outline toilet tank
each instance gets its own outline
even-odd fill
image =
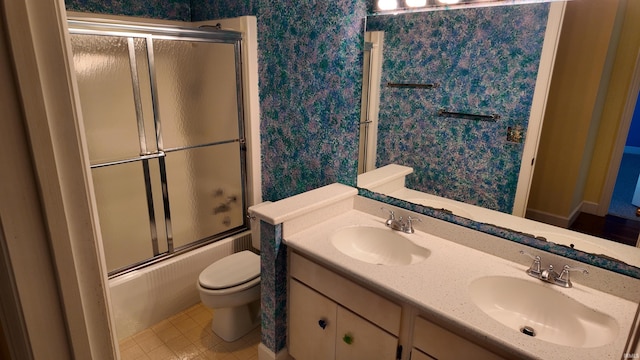
[[[255,249],[260,250],[260,222],[254,215],[254,210],[264,205],[271,203],[270,201],[266,201],[259,204],[254,205],[249,207],[248,211],[250,219],[251,237],[252,245]]]

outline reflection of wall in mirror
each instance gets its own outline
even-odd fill
[[[507,128],[519,126],[526,129],[529,116],[550,4],[532,4],[528,5],[445,11],[393,16],[375,16],[367,19],[367,31],[386,31],[378,132],[377,167],[393,163],[408,166],[414,169],[414,174],[407,178],[407,186],[425,192],[508,213],[512,211],[523,149],[522,144],[507,142]],[[441,117],[437,116],[438,109],[475,114],[499,114],[502,118],[496,122],[479,121]],[[386,82],[403,83],[440,83],[439,87],[431,89],[388,88]]]
[[[527,217],[565,227],[581,211],[602,215],[598,207],[606,208],[606,204],[600,204],[608,176],[607,171],[616,142],[616,132],[619,127],[640,43],[640,1],[614,1],[584,0],[567,2],[549,95],[528,205]]]

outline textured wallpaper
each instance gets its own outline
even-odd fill
[[[507,141],[507,129],[519,127],[526,130],[530,110],[549,8],[549,4],[495,7],[371,17],[367,21],[367,30],[385,31],[378,146],[377,166],[395,163],[413,167],[414,173],[407,178],[409,187],[433,194],[505,212],[512,212],[523,147],[523,143]],[[437,115],[439,109],[457,112],[488,115],[499,114],[501,118],[496,122],[490,122],[441,117]],[[392,88],[385,86],[386,82],[439,83],[440,87],[433,89],[414,89]]]
[[[357,0],[318,1],[298,1],[275,0],[260,2],[258,14],[259,66],[263,172],[263,196],[265,200],[276,200],[335,182],[355,185],[357,169],[357,145],[362,79],[363,22],[365,15],[365,2]]]
[[[66,9],[69,11],[74,11],[101,14],[135,16],[140,17],[170,20],[191,21],[191,0],[107,0],[65,0]]]
[[[222,1],[218,0],[201,0],[197,1],[191,0],[192,17],[192,21],[202,21],[216,19],[234,18],[235,17],[251,15],[257,15],[257,10],[258,0],[240,0],[242,1],[226,0]]]

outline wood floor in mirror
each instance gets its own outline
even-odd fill
[[[585,213],[580,213],[569,229],[591,235],[600,237],[628,245],[635,246],[640,232],[640,217],[636,220],[627,219],[615,216],[609,215],[602,217]]]

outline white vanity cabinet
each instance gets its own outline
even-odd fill
[[[398,338],[400,329],[401,307],[390,301],[293,252],[290,257],[290,270],[288,311],[288,345],[289,355],[297,360],[318,359],[339,359],[350,360],[367,359],[393,360],[397,358]]]
[[[506,359],[498,355],[431,322],[421,317],[416,317],[414,324],[413,346],[411,360],[423,360],[427,359],[450,360],[466,359],[483,360],[502,360]]]

